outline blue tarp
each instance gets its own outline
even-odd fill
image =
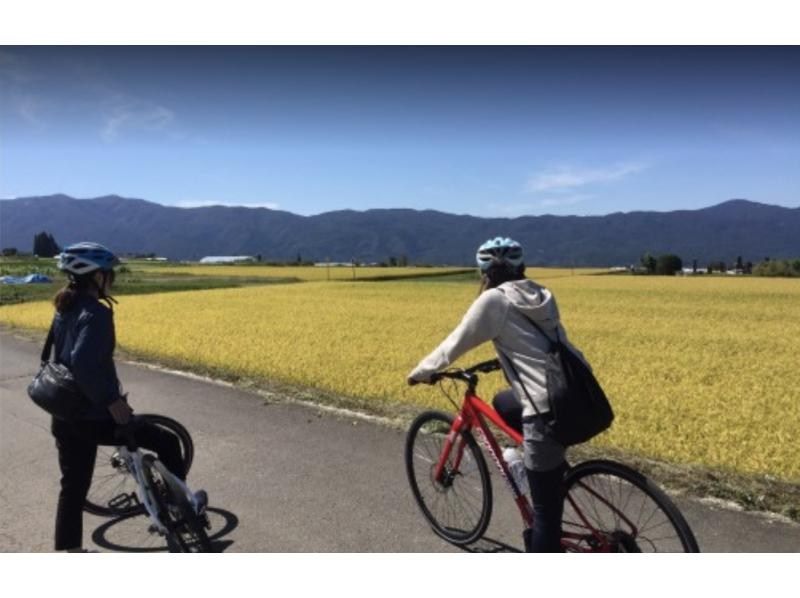
[[[45,283],[49,283],[53,281],[49,277],[39,274],[34,273],[23,277],[4,276],[0,278],[0,283],[5,284],[22,284]]]

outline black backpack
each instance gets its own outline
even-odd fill
[[[545,420],[549,435],[564,446],[569,446],[585,442],[609,428],[614,418],[611,406],[604,392],[588,366],[562,342],[556,326],[556,341],[552,340],[534,320],[527,319],[550,341],[551,347],[547,353],[546,366],[546,384],[550,412]],[[527,398],[539,417],[541,413],[528,393],[510,359],[505,360],[519,381]]]

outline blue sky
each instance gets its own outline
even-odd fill
[[[531,214],[603,214],[617,211],[694,209],[737,198],[795,207],[800,203],[800,49],[745,47],[502,47],[261,47],[6,47],[0,49],[0,198],[65,193],[81,198],[115,194],[179,206],[218,204],[265,206],[308,215],[332,210],[404,207],[491,216]]]

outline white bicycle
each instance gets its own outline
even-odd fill
[[[104,515],[129,515],[144,511],[150,520],[149,532],[164,537],[170,552],[212,552],[212,547],[206,531],[210,526],[206,511],[208,499],[204,490],[192,492],[182,480],[169,471],[165,465],[154,455],[140,451],[135,438],[137,423],[153,418],[153,416],[140,416],[132,418],[131,424],[120,429],[119,434],[122,444],[116,448],[104,466],[112,468],[117,477],[135,485],[135,492],[117,495],[116,499],[106,503]],[[119,497],[125,497],[124,506],[119,501]],[[96,508],[87,510],[97,512]]]

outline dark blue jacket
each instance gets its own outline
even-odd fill
[[[65,365],[72,373],[78,385],[91,402],[91,406],[83,419],[106,419],[111,417],[107,407],[122,396],[113,359],[115,344],[115,334],[112,310],[91,296],[83,296],[78,298],[72,309],[64,313],[57,312],[53,320],[54,342],[54,350],[53,361]]]

